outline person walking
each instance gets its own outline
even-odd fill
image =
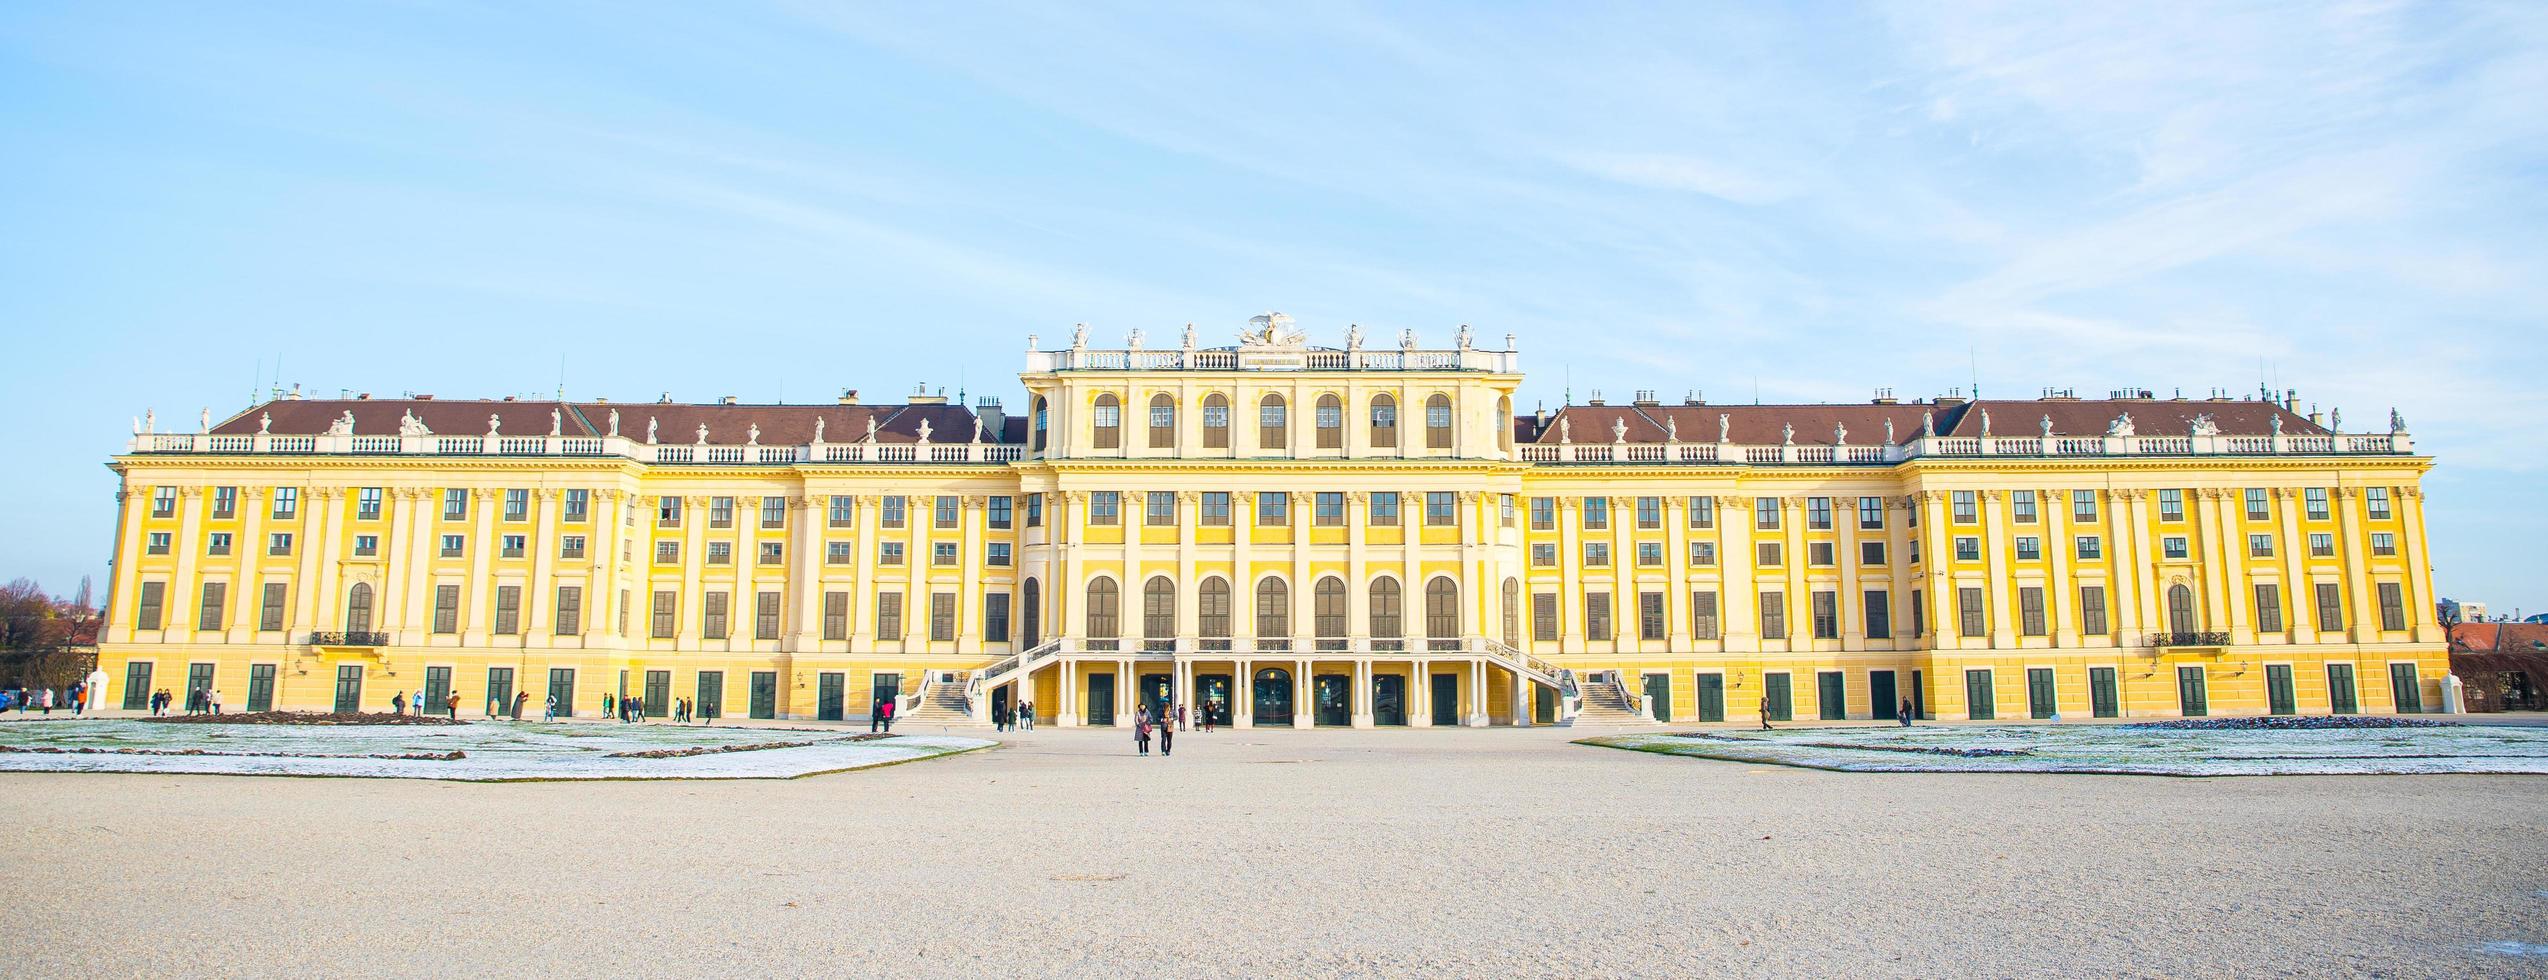
[[[617,711],[617,704],[616,700],[612,694],[606,692],[604,695],[604,716],[611,716]]]
[[[410,706],[418,717],[424,717],[429,711],[428,702],[423,696],[423,692],[420,687],[414,692],[409,701]]]
[[[527,692],[516,692],[511,708],[511,719],[517,722],[522,720],[523,711],[528,699]]]
[[[48,687],[40,692],[41,707],[45,716],[49,716],[54,706],[54,690]]]
[[[460,702],[460,698],[456,691],[446,696],[446,716],[451,720],[457,722],[457,707]]]
[[[1175,709],[1175,727],[1180,730],[1185,730],[1189,722],[1188,713],[1188,707],[1184,704],[1178,704]]]
[[[391,701],[394,715],[404,715],[406,706],[404,692],[394,692]]]
[[[554,722],[557,718],[557,703],[554,694],[546,697],[544,716],[544,722]]]
[[[222,713],[222,705],[221,694],[216,687],[207,691],[207,708],[210,715],[217,716]]]
[[[1030,701],[1025,703],[1025,714],[1026,730],[1031,732],[1035,729],[1036,711],[1034,703]]]
[[[1167,723],[1163,720],[1160,733],[1160,753],[1163,758],[1172,754],[1173,736],[1178,725]],[[1178,720],[1182,721],[1184,714],[1184,706],[1178,706],[1175,715]]]
[[[1911,699],[1906,697],[1901,702],[1897,716],[1901,727],[1911,727],[1913,722],[1914,705]]]
[[[896,699],[888,698],[883,704],[884,722],[884,732],[889,735],[897,716],[898,707]]]
[[[1138,756],[1146,757],[1149,753],[1150,733],[1150,719],[1146,707],[1137,710],[1134,721],[1134,732]]]
[[[1769,703],[1765,696],[1759,700],[1759,715],[1761,731],[1771,730]]]

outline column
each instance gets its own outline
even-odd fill
[[[1078,638],[1084,637],[1084,622],[1075,622],[1072,617],[1079,613],[1075,602],[1083,594],[1085,575],[1082,555],[1086,514],[1086,493],[1082,491],[1058,491],[1052,496],[1061,513],[1048,512],[1048,523],[1066,522],[1067,540],[1056,544],[1061,572],[1058,581],[1047,581],[1043,590],[1048,614],[1045,620],[1045,632],[1054,637],[1065,638],[1065,649],[1079,648]]]
[[[855,538],[853,545],[856,577],[852,587],[850,616],[852,627],[850,651],[854,653],[873,651],[878,638],[875,634],[873,605],[879,592],[877,585],[877,551],[880,539],[880,495],[861,494],[854,500]]]
[[[1865,650],[1863,599],[1864,591],[1859,582],[1860,560],[1858,549],[1858,513],[1855,497],[1834,496],[1832,506],[1836,543],[1836,564],[1840,571],[1840,582],[1835,588],[1835,603],[1842,650],[1852,651]]]
[[[463,617],[464,645],[482,649],[490,645],[494,586],[491,565],[493,553],[498,546],[493,515],[498,504],[498,492],[489,488],[475,488],[468,491],[473,529],[468,550],[471,572],[464,591],[468,598]]]
[[[1409,724],[1413,727],[1432,727],[1431,689],[1429,660],[1416,660],[1411,662],[1411,669],[1407,699],[1409,706]]]
[[[2137,595],[2137,634],[2165,628],[2159,613],[2159,580],[2156,561],[2158,554],[2151,528],[2152,517],[2145,503],[2152,498],[2149,490],[2134,489],[2117,493],[2125,500],[2116,507],[2118,514],[2127,516],[2132,528],[2136,560],[2130,571],[2134,591]]]
[[[304,523],[308,540],[302,542],[295,579],[291,617],[287,623],[287,631],[305,631],[317,629],[315,617],[317,605],[327,593],[321,582],[321,564],[333,565],[340,548],[336,541],[342,506],[342,492],[339,488],[313,486],[305,494],[309,517]]]
[[[626,513],[637,504],[634,496],[615,489],[604,489],[593,492],[597,507],[591,537],[598,556],[589,566],[586,607],[590,612],[583,624],[582,643],[588,649],[594,647],[599,637],[620,636],[618,647],[623,651],[629,646],[628,639],[618,628],[618,621],[628,603],[621,598],[622,545],[633,537],[628,531]]]
[[[2291,487],[2272,488],[2278,533],[2282,540],[2283,576],[2283,595],[2291,641],[2297,643],[2314,643],[2317,639],[2316,611],[2313,588],[2304,564],[2307,551],[2307,535],[2301,523],[2297,501],[2298,490]]]
[[[1367,559],[1366,536],[1369,517],[1369,495],[1365,490],[1347,492],[1345,516],[1347,545],[1346,600],[1346,627],[1349,649],[1369,649],[1371,634],[1369,619],[1369,574]]]
[[[2006,491],[1998,489],[1983,490],[1984,563],[1990,587],[1990,606],[1986,613],[1990,626],[1989,634],[1993,648],[2007,649],[2015,646],[2013,583],[2009,546],[2005,539],[2003,508]]]
[[[681,612],[676,632],[684,636],[704,636],[704,591],[703,583],[705,532],[708,521],[707,507],[709,498],[705,496],[689,496],[683,500],[683,536],[681,560],[682,583],[680,596]],[[731,627],[733,603],[729,597],[728,605],[729,631]],[[676,648],[686,645],[675,639]],[[704,643],[691,648],[704,650]]]
[[[2360,489],[2352,486],[2338,486],[2333,491],[2343,542],[2344,566],[2344,589],[2349,613],[2348,634],[2354,643],[2372,643],[2381,639],[2372,598],[2374,587],[2365,558],[2365,545],[2359,511]]]
[[[1200,491],[1180,490],[1175,497],[1175,529],[1177,536],[1177,600],[1175,608],[1175,649],[1181,654],[1195,648],[1194,639],[1198,634],[1199,584],[1196,565],[1197,537],[1201,518]],[[1237,599],[1234,585],[1233,603]]]
[[[241,505],[244,509],[241,533],[234,554],[236,561],[230,605],[225,610],[225,642],[246,643],[254,640],[261,601],[261,567],[265,549],[264,522],[270,507],[270,489],[262,486],[243,486],[240,491]]]
[[[403,634],[391,637],[396,643],[423,644],[432,626],[427,619],[433,603],[431,569],[434,554],[436,522],[435,496],[430,488],[398,488],[398,514],[384,539],[393,559],[379,594],[402,593],[400,622]],[[406,583],[404,590],[390,587],[402,574]],[[336,608],[342,610],[342,594],[335,596]],[[402,537],[406,540],[403,548],[397,541]]]
[[[1123,530],[1122,559],[1122,579],[1119,590],[1120,601],[1118,622],[1124,625],[1119,631],[1126,649],[1139,651],[1145,633],[1143,596],[1146,579],[1141,568],[1145,543],[1143,539],[1147,525],[1147,495],[1140,491],[1119,491],[1119,516]]]
[[[1491,719],[1488,710],[1485,661],[1471,657],[1466,663],[1470,674],[1470,711],[1467,722],[1468,727],[1486,727]]]
[[[956,652],[976,655],[982,651],[980,611],[988,591],[981,577],[985,551],[983,525],[987,523],[987,500],[982,494],[965,494],[960,498],[959,519],[962,530],[959,561],[961,571],[960,586],[956,603]]]
[[[2422,492],[2419,486],[2402,486],[2395,490],[2400,517],[2402,557],[2408,572],[2405,602],[2409,622],[2418,642],[2441,642],[2445,637],[2433,611],[2438,600],[2431,583],[2431,566],[2424,539],[2424,512],[2421,502]],[[2298,554],[2296,541],[2291,553]]]
[[[1120,727],[1132,725],[1136,706],[1135,660],[1120,658],[1116,662],[1116,699],[1114,724]]]
[[[1587,641],[1591,639],[1583,610],[1584,585],[1580,578],[1583,565],[1581,520],[1582,498],[1554,497],[1552,503],[1556,518],[1559,559],[1558,634],[1561,649],[1573,652],[1589,652]]]
[[[1231,706],[1233,727],[1245,729],[1253,727],[1253,661],[1241,660],[1233,663],[1234,674]]]
[[[131,642],[135,633],[131,610],[137,602],[139,575],[138,565],[147,533],[142,523],[150,488],[131,485],[128,475],[126,481],[115,493],[118,509],[116,557],[105,607],[108,611],[106,636],[111,641]],[[105,691],[93,693],[93,698],[103,698]],[[163,598],[163,625],[167,607]],[[112,683],[123,683],[119,678]]]
[[[1719,607],[1723,652],[1756,653],[1760,648],[1757,626],[1758,599],[1753,580],[1755,553],[1751,539],[1753,521],[1752,498],[1740,496],[1718,497],[1718,522],[1722,535],[1719,556],[1722,579]]]
[[[2068,532],[2068,505],[2065,494],[2056,490],[2039,490],[2039,509],[2045,528],[2045,553],[2050,572],[2046,598],[2055,646],[2074,649],[2082,643],[2075,622],[2075,596],[2071,581],[2071,565],[2078,554]]]
[[[1893,644],[1896,650],[1920,649],[1924,644],[1921,638],[1911,634],[1909,606],[1914,585],[1912,558],[1921,544],[1911,525],[1916,513],[1912,499],[1908,496],[1898,498],[1888,495],[1884,501],[1888,558],[1891,638],[1911,636],[1911,642]],[[1908,678],[1905,674],[1898,683],[1903,691],[1908,691]],[[1927,613],[1924,609],[1922,615],[1925,621]]]
[[[199,620],[201,589],[195,566],[206,545],[202,530],[203,486],[179,487],[179,529],[175,539],[176,566],[168,587],[163,608],[163,640],[173,643],[193,641]]]
[[[533,534],[526,548],[530,561],[530,573],[523,589],[523,610],[521,621],[526,646],[545,648],[552,645],[556,590],[562,582],[561,563],[558,558],[559,489],[543,486],[532,491]],[[588,611],[593,604],[589,594],[584,604]]]
[[[2205,562],[2207,582],[2218,582],[2216,589],[2223,597],[2227,628],[2234,644],[2245,645],[2254,643],[2250,610],[2252,593],[2247,584],[2245,526],[2242,520],[2243,502],[2236,490],[2206,489],[2204,519],[2217,529],[2214,536],[2222,542],[2218,562]]]
[[[820,529],[827,515],[812,494],[799,494],[789,497],[789,590],[793,596],[795,613],[787,631],[782,649],[800,653],[819,649],[821,605],[823,592],[822,571],[824,537]]]
[[[1367,658],[1356,659],[1353,665],[1353,688],[1348,698],[1351,709],[1351,725],[1356,728],[1374,728],[1375,721],[1371,695],[1372,679],[1372,661]]]
[[[1932,649],[1957,649],[1965,645],[1953,618],[1957,598],[1952,594],[1954,582],[1948,567],[1952,559],[1953,530],[1947,522],[1946,491],[1924,490],[1914,494],[1916,506],[1920,507],[1923,532],[1913,546],[1923,548],[1926,573],[1925,600],[1928,607],[1924,616]],[[1938,543],[1938,548],[1928,548],[1927,544],[1932,541]]]
[[[1231,634],[1234,648],[1251,647],[1256,633],[1255,577],[1252,568],[1252,544],[1258,502],[1253,492],[1233,491],[1231,509],[1233,537]]]

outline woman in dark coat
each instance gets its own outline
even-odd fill
[[[1134,732],[1138,755],[1147,756],[1149,747],[1151,722],[1146,707],[1137,711],[1134,720]]]

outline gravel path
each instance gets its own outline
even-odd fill
[[[2548,944],[2548,778],[2506,776],[2171,778],[1817,772],[1571,746],[1559,730],[1218,733],[1180,737],[1176,758],[1132,758],[1128,736],[1050,729],[1010,739],[1008,747],[924,763],[783,782],[505,784],[129,775],[0,774],[0,928],[14,972],[415,974],[982,975],[1122,974],[1517,975],[2542,975]]]

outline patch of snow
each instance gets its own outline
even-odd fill
[[[2139,774],[2184,776],[2483,773],[2548,774],[2548,732],[2532,729],[2451,725],[2413,728],[2301,730],[2168,729],[2145,726],[1929,726],[1874,728],[1785,729],[1769,732],[1716,731],[1672,734],[1630,734],[1584,739],[1587,744],[1726,760],[1858,772],[2011,772]]]

